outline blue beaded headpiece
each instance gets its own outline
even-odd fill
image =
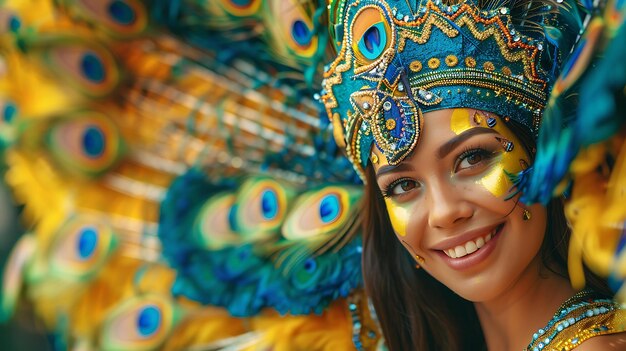
[[[329,5],[331,26],[339,56],[325,68],[322,97],[334,127],[337,143],[345,147],[349,158],[362,177],[374,143],[384,154],[391,165],[398,164],[416,147],[423,124],[423,113],[435,110],[460,107],[480,109],[513,119],[526,126],[536,135],[542,111],[546,104],[551,86],[557,76],[561,50],[571,47],[576,35],[564,35],[567,25],[560,25],[562,15],[556,11],[558,4],[516,1],[514,9],[523,14],[515,17],[506,2],[490,3],[489,8],[480,8],[470,0],[448,5],[438,0],[422,0],[411,6],[408,1],[378,0],[340,0]],[[560,43],[552,39],[554,35],[560,36]]]

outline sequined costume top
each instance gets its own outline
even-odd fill
[[[574,349],[587,340],[595,336],[626,332],[626,307],[610,299],[601,297],[596,293],[590,290],[583,290],[570,298],[561,305],[547,325],[534,334],[531,342],[526,349],[530,351],[549,350],[568,351]]]

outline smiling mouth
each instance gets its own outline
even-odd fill
[[[473,240],[470,240],[463,244],[457,246],[453,248],[442,250],[447,256],[454,259],[464,257],[473,253],[479,250],[497,234],[503,226],[503,224],[501,224],[496,227],[488,234],[484,236],[479,237]]]

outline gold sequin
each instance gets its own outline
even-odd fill
[[[488,61],[483,64],[483,68],[487,71],[494,71],[495,69],[495,67],[493,63],[489,61]]]
[[[388,130],[392,130],[396,127],[396,123],[395,120],[391,119],[387,119],[385,125],[386,123],[386,127]]]
[[[430,60],[429,58],[428,64],[429,68],[433,69],[433,70],[438,68],[440,65],[440,60],[437,58],[431,58]]]
[[[504,66],[501,71],[502,71],[503,74],[510,76],[512,73],[511,69],[507,66]]]
[[[476,67],[476,60],[472,57],[466,57],[465,60],[465,65],[470,68],[472,68]]]
[[[372,154],[371,159],[372,163],[374,164],[378,164],[379,160],[377,155],[376,154]]]
[[[415,60],[411,62],[409,68],[414,72],[419,72],[422,68],[422,64],[419,60]]]
[[[445,62],[447,66],[452,67],[456,66],[458,63],[458,58],[454,55],[449,55],[445,58]]]

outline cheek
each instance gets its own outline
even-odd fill
[[[392,201],[388,199],[385,199],[387,209],[392,226],[396,234],[401,237],[406,237],[406,231],[407,225],[409,218],[409,210],[407,207],[396,204]]]

